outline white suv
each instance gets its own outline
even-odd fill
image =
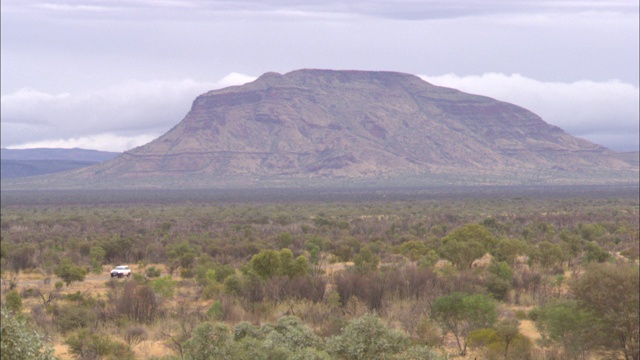
[[[111,277],[116,277],[120,278],[124,276],[128,277],[131,275],[131,271],[129,267],[127,266],[117,266],[112,270],[111,271]]]

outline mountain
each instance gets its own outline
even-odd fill
[[[637,181],[638,167],[616,152],[568,134],[561,129],[546,123],[537,115],[519,106],[430,84],[413,75],[391,72],[314,70],[299,70],[285,74],[267,73],[251,83],[208,92],[197,97],[185,118],[164,135],[145,145],[126,152],[114,159],[92,167],[60,175],[59,180],[154,186],[206,186],[218,184],[289,184],[319,181],[382,181],[421,184],[605,183]]]
[[[76,149],[39,148],[29,149],[6,149],[2,148],[0,152],[1,168],[0,173],[2,179],[19,178],[60,172],[85,167],[115,158],[119,153],[74,148]]]

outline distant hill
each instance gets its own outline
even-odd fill
[[[522,107],[492,99],[430,84],[413,75],[391,72],[314,70],[298,70],[286,74],[268,73],[248,84],[211,91],[197,97],[185,118],[164,135],[145,145],[126,152],[114,159],[88,168],[64,173],[47,179],[47,184],[64,184],[71,187],[87,185],[149,187],[280,186],[328,183],[335,184],[358,183],[421,184],[575,184],[625,183],[638,181],[638,167],[631,156],[618,153],[596,144],[572,136]]]
[[[31,149],[6,149],[2,148],[0,154],[1,165],[0,174],[2,179],[20,178],[53,173],[76,169],[92,165],[115,158],[119,153],[74,148],[74,149],[37,148]]]

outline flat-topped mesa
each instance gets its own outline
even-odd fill
[[[228,176],[311,178],[315,177],[348,178],[423,176],[430,174],[445,174],[470,176],[512,174],[523,176],[571,171],[584,172],[600,169],[628,169],[630,164],[618,159],[604,147],[573,137],[522,107],[488,98],[430,84],[413,75],[386,71],[345,71],[304,69],[282,74],[268,72],[248,84],[210,91],[197,97],[185,118],[164,135],[145,145],[127,152],[120,157],[92,169],[93,174],[123,177],[207,175],[213,178]]]

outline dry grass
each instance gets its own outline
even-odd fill
[[[63,360],[71,360],[76,359],[68,352],[69,350],[68,346],[60,342],[54,342],[53,348],[54,350],[54,354],[58,359]]]

